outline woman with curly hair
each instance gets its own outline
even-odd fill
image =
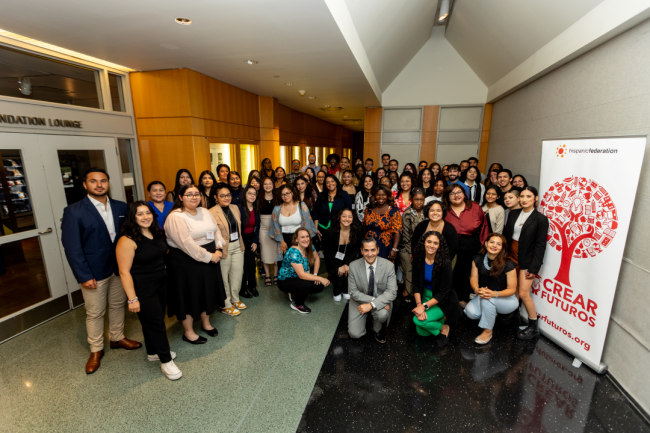
[[[444,347],[447,343],[451,324],[455,323],[461,316],[461,311],[456,293],[452,288],[452,269],[447,244],[441,233],[430,230],[421,238],[414,251],[413,273],[414,279],[414,294],[416,306],[412,311],[415,315],[413,321],[416,326],[416,332],[421,336],[440,335],[437,346]]]
[[[167,274],[164,259],[168,249],[164,232],[158,225],[154,211],[148,204],[142,201],[137,201],[129,205],[126,221],[121,226],[121,235],[116,248],[116,255],[123,287],[128,299],[128,310],[138,315],[142,328],[149,361],[161,361],[161,371],[171,380],[178,380],[183,374],[174,363],[175,353],[170,351],[164,318],[167,290]]]
[[[473,341],[480,345],[485,345],[491,341],[493,334],[493,329],[497,314],[510,314],[518,308],[519,302],[515,294],[517,287],[516,265],[508,259],[507,242],[505,237],[498,233],[492,233],[488,237],[479,255],[474,257],[472,265],[470,284],[477,296],[470,301],[465,309],[465,314],[472,320],[480,320],[479,326],[484,331]]]
[[[333,285],[333,297],[334,301],[339,302],[342,294],[344,299],[349,300],[348,288],[348,280],[349,266],[352,261],[356,259],[359,253],[362,234],[360,225],[351,208],[342,208],[334,217],[331,225],[329,229],[329,234],[324,238],[328,241],[324,244],[324,252],[329,278]]]
[[[364,237],[371,237],[377,239],[379,249],[378,256],[391,261],[394,261],[399,251],[398,247],[401,239],[402,221],[401,215],[398,209],[393,207],[392,194],[390,190],[384,185],[379,185],[373,192],[370,204],[366,207],[363,224]]]

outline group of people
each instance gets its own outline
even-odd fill
[[[92,168],[83,175],[88,197],[66,208],[62,222],[63,242],[66,256],[84,296],[91,354],[85,368],[88,375],[98,370],[103,353],[103,316],[108,305],[110,348],[138,349],[143,345],[124,337],[125,305],[140,318],[149,361],[160,361],[162,372],[173,381],[182,376],[167,338],[164,317],[176,317],[184,329],[182,340],[190,344],[205,344],[209,339],[195,331],[194,321],[200,321],[200,332],[212,338],[219,334],[209,319],[216,309],[234,318],[248,308],[242,299],[259,296],[256,275],[258,268],[266,286],[276,286],[288,295],[290,308],[304,315],[312,311],[305,303],[310,294],[320,293],[331,284],[334,302],[349,301],[348,328],[351,339],[365,336],[367,317],[371,317],[375,340],[383,344],[396,297],[412,311],[416,332],[423,337],[437,336],[438,346],[447,344],[451,328],[464,315],[478,321],[482,332],[474,341],[481,346],[490,342],[498,314],[506,322],[518,319],[517,310],[522,302],[528,314],[527,326],[517,333],[521,340],[539,336],[535,306],[530,294],[531,284],[543,261],[549,220],[536,210],[539,192],[522,177],[494,163],[486,175],[479,171],[477,158],[442,167],[437,163],[406,164],[400,173],[399,162],[385,153],[377,170],[372,159],[351,161],[332,153],[327,159],[328,165],[317,166],[313,153],[305,166],[293,159],[289,172],[264,158],[259,170],[250,171],[244,186],[241,175],[225,164],[201,173],[196,181],[189,170],[179,169],[171,191],[160,181],[152,181],[147,188],[150,200],[127,204],[108,198],[109,176],[103,169]],[[320,275],[323,260],[328,278]]]

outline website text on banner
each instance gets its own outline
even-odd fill
[[[533,296],[540,320],[540,330],[559,343],[580,360],[596,366],[600,364],[631,216],[646,143],[646,137],[606,138],[555,140],[545,140],[542,144],[542,156],[539,210],[550,219],[544,263],[533,283]],[[625,173],[616,177],[611,173]]]

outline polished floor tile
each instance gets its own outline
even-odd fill
[[[425,338],[416,335],[410,310],[397,305],[391,324],[386,345],[377,343],[370,332],[361,340],[350,340],[347,331],[347,308],[343,315],[298,428],[298,432],[527,432],[650,432],[650,426],[606,375],[597,375],[584,366],[578,369],[571,366],[573,359],[556,345],[543,337],[535,342],[523,342],[516,339],[514,327],[496,327],[492,343],[480,348],[472,341],[480,332],[477,321],[464,320],[454,327],[447,348],[438,348],[435,337]]]
[[[263,281],[260,286],[261,297],[243,300],[249,307],[234,319],[216,311],[210,320],[220,333],[216,338],[208,337],[208,344],[194,346],[181,341],[182,327],[174,320],[167,320],[171,349],[177,353],[176,361],[184,377],[175,383],[162,376],[158,362],[147,362],[144,348],[136,351],[110,350],[107,343],[101,368],[93,375],[85,375],[84,368],[88,355],[85,331],[85,311],[83,307],[59,317],[0,346],[0,432],[264,432],[294,432],[308,399],[345,304],[333,302],[330,289],[307,300],[313,312],[306,316],[290,310],[287,295],[276,288],[263,286]],[[142,333],[136,315],[127,313],[126,335],[142,342]]]

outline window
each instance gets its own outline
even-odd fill
[[[126,203],[132,203],[133,201],[138,199],[138,195],[134,179],[135,165],[133,161],[132,146],[132,140],[128,139],[118,139],[119,154],[122,172],[122,178],[125,191]]]
[[[112,73],[108,73],[109,84],[110,92],[112,103],[112,110],[119,112],[126,112],[123,94],[122,77],[118,75]]]
[[[0,95],[20,98],[93,108],[103,109],[99,80],[99,73],[95,70],[69,64],[5,47],[0,47]]]

